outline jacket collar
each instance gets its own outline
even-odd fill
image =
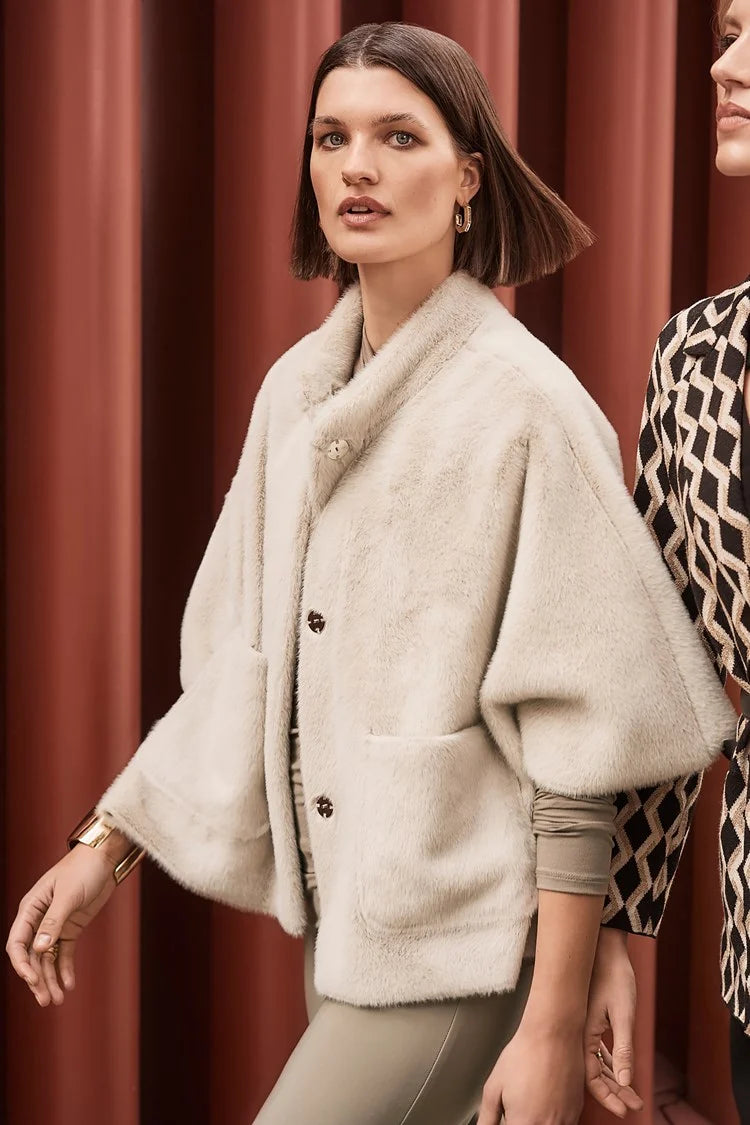
[[[319,514],[347,469],[384,428],[396,412],[428,382],[432,376],[451,359],[487,315],[493,311],[509,317],[490,289],[463,271],[456,271],[438,286],[372,357],[364,369],[352,380],[351,375],[362,338],[362,304],[359,283],[347,289],[312,340],[307,359],[300,373],[300,390],[312,424],[310,496],[313,515]]]
[[[735,336],[744,338],[744,351],[747,355],[747,332],[750,321],[750,277],[740,285],[724,292],[704,304],[697,318],[689,328],[683,346],[683,351],[688,355],[698,358],[705,356],[715,348],[721,338],[734,342]]]

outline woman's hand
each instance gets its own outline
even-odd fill
[[[625,933],[602,926],[600,933],[591,981],[584,1039],[587,1090],[596,1101],[618,1117],[624,1117],[628,1110],[640,1110],[644,1103],[631,1087],[633,1064],[633,1038],[636,1004],[636,988],[635,975],[628,955]],[[613,1036],[613,1050],[611,1055],[601,1040],[609,1029]]]
[[[584,1095],[584,1057],[581,1027],[552,1026],[529,1022],[524,1018],[516,1034],[503,1051],[485,1085],[477,1125],[498,1125],[501,1119],[509,1125],[576,1125],[582,1112]]]
[[[23,898],[9,934],[6,950],[15,971],[28,985],[40,1006],[59,1005],[64,1001],[64,990],[71,991],[75,985],[74,958],[77,940],[84,929],[106,903],[115,888],[114,868],[119,859],[112,847],[94,849],[84,844],[79,844],[44,874]],[[57,960],[50,952],[57,942]],[[128,850],[123,836],[120,851]]]

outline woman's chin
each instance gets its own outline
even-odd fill
[[[742,143],[727,141],[722,142],[717,151],[715,164],[719,172],[727,177],[741,177],[750,176],[750,140],[743,140]]]
[[[384,264],[403,257],[403,254],[398,254],[391,249],[390,253],[386,248],[362,247],[353,248],[351,244],[344,247],[334,247],[334,251],[339,258],[348,263],[355,266],[366,265]]]

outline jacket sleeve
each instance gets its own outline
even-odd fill
[[[604,795],[658,783],[703,769],[720,754],[723,740],[732,730],[733,712],[660,554],[623,481],[621,466],[608,429],[586,398],[570,393],[562,405],[540,396],[531,429],[513,561],[496,644],[480,694],[485,720],[513,765],[540,788],[573,797]]]
[[[617,809],[608,894],[603,915],[603,923],[638,934],[656,936],[687,837],[703,776],[699,771],[664,784],[618,793],[616,800]],[[661,382],[662,354],[657,342],[650,373],[637,452],[634,496],[636,505],[655,540],[690,617],[707,650],[723,685],[727,675],[705,634],[691,588],[684,523],[678,499],[673,452],[674,444],[670,419],[665,417]]]
[[[266,661],[259,648],[262,547],[267,419],[266,395],[263,386],[256,399],[240,461],[193,583],[185,609],[181,632],[181,694],[164,716],[157,721],[96,806],[180,882],[199,892],[233,902],[234,889],[229,874],[268,831],[262,764],[263,731],[265,719]],[[197,808],[195,777],[201,777],[200,800]]]
[[[267,435],[267,383],[257,393],[239,463],[190,590],[183,615],[180,638],[180,678],[183,691],[187,691],[216,650],[234,629],[241,628],[253,646],[259,646],[261,623],[262,546],[264,522],[265,470]]]

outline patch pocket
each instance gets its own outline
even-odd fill
[[[423,737],[368,736],[364,742],[358,771],[357,874],[360,913],[367,926],[375,929],[429,932],[498,922],[505,916],[515,917],[533,893],[534,849],[530,818],[514,775],[482,723],[451,734]]]

